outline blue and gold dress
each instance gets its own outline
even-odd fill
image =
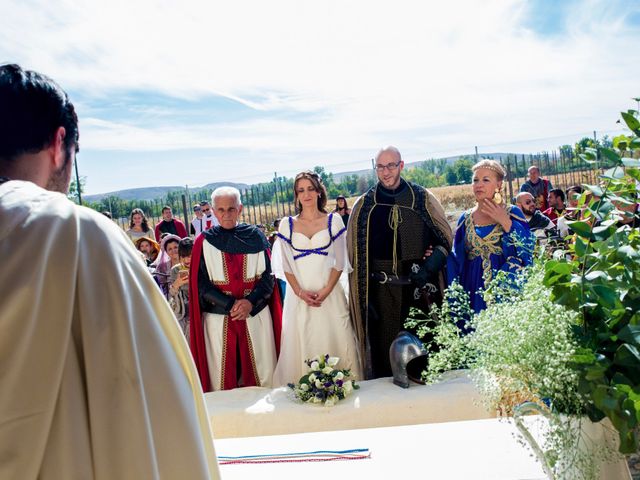
[[[505,271],[514,273],[531,264],[532,260],[534,242],[527,222],[521,210],[514,206],[509,206],[508,211],[513,224],[509,232],[505,232],[500,224],[478,225],[473,224],[472,210],[465,211],[461,216],[458,222],[453,245],[453,249],[448,258],[447,272],[449,285],[457,280],[470,297],[471,308],[476,313],[486,308],[486,304],[482,296],[482,290],[487,282],[493,278],[496,271]]]

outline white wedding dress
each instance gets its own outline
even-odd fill
[[[273,378],[273,386],[295,383],[309,370],[304,360],[327,354],[341,358],[336,368],[351,370],[353,379],[362,379],[354,332],[350,320],[346,294],[339,280],[320,307],[310,307],[296,295],[287,283],[283,312],[283,322],[280,354]],[[273,247],[272,270],[277,277],[286,281],[285,272],[294,275],[301,288],[308,291],[318,291],[328,283],[332,268],[347,274],[352,271],[347,256],[345,227],[340,215],[328,214],[327,227],[309,238],[303,234],[292,231],[293,221],[289,216],[281,220],[278,237]]]

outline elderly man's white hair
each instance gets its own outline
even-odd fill
[[[380,149],[375,158],[376,163],[377,162],[379,158],[383,153],[387,153],[388,152],[397,155],[398,159],[398,161],[402,161],[401,153],[400,152],[396,147],[392,146],[387,146],[381,149]]]
[[[242,205],[240,192],[237,188],[229,186],[222,186],[224,187],[219,187],[214,190],[211,196],[211,202],[213,209],[215,209],[216,203],[216,198],[221,197],[229,196],[234,197],[236,207]]]

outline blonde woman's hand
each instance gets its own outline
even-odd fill
[[[478,208],[480,212],[490,218],[495,222],[500,224],[506,232],[511,231],[512,222],[505,205],[497,204],[490,199],[484,199]]]

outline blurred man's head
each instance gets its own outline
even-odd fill
[[[0,175],[14,179],[27,180],[49,190],[67,193],[70,181],[73,161],[78,150],[78,119],[73,105],[69,100],[67,95],[52,79],[33,71],[26,71],[17,65],[10,64],[0,66]]]
[[[540,175],[540,171],[539,167],[535,166],[530,166],[528,169],[528,176],[532,183],[536,183],[539,181]]]
[[[548,202],[551,207],[557,210],[563,210],[565,207],[565,195],[562,189],[553,189],[549,191],[548,198]]]
[[[516,203],[521,210],[522,210],[525,215],[533,215],[537,209],[535,199],[530,193],[526,192],[522,192],[517,195],[516,199]]]
[[[169,222],[170,220],[171,222],[173,218],[172,215],[172,210],[170,206],[164,206],[162,209],[162,214],[163,220]]]

